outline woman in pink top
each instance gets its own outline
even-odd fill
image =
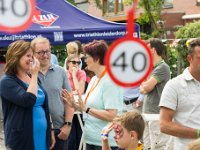
[[[72,91],[76,90],[80,91],[78,92],[82,94],[84,93],[86,78],[86,74],[85,71],[78,69],[80,68],[79,66],[81,62],[79,56],[77,55],[72,55],[68,56],[67,62],[66,66],[67,65],[68,78],[70,82],[70,85],[72,89]]]
[[[80,67],[80,62],[81,64],[80,58],[78,55],[74,54],[70,55],[69,55],[67,59],[67,65],[66,63],[67,69],[68,77],[72,91],[77,90],[82,94],[84,93],[85,86],[86,80],[86,75],[85,71],[81,70]],[[71,150],[78,150],[80,141],[81,140],[82,132],[78,119],[77,115],[74,115],[72,123],[72,128],[70,134],[68,138],[68,149]]]

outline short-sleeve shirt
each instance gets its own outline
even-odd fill
[[[57,65],[59,65],[58,60],[56,55],[51,53],[51,63]]]
[[[85,81],[86,81],[86,75],[85,71],[81,70],[78,70],[77,74],[76,75],[78,81],[82,81],[80,80]],[[70,84],[72,90],[76,89],[75,88],[71,73],[70,74],[68,70],[67,72],[68,73],[68,77]]]
[[[52,64],[45,75],[40,72],[39,74],[39,78],[43,87],[44,87],[47,93],[48,97],[49,110],[51,115],[55,130],[56,129],[61,129],[59,128],[63,126],[65,119],[64,121],[65,112],[64,103],[61,97],[61,93],[62,89],[66,89],[69,91],[71,91],[70,85],[68,79],[66,71],[61,67],[57,65]]]
[[[123,91],[123,97],[124,101],[130,100],[136,98],[138,98],[138,100],[143,101],[144,97],[144,95],[140,93],[139,86],[131,88],[124,88]]]
[[[122,113],[123,107],[123,92],[122,88],[113,83],[110,78],[107,74],[105,74],[96,87],[90,94],[87,100],[86,105],[89,107],[94,108],[100,110],[112,109],[116,109],[118,110],[118,114]],[[87,144],[90,144],[100,146],[102,145],[101,140],[101,132],[103,128],[104,127],[109,123],[107,122],[97,118],[91,115],[88,115],[86,121],[85,119],[84,132],[84,138]],[[116,146],[116,144],[113,137],[114,137],[114,133],[112,131],[109,136],[109,140],[110,146]],[[88,86],[88,88],[86,92],[86,96],[90,90],[94,82],[97,81],[97,77],[95,75],[91,80]]]
[[[155,66],[153,70],[152,75],[157,81],[157,83],[153,90],[146,94],[144,98],[143,111],[144,113],[151,114],[159,114],[160,111],[159,106],[160,99],[162,91],[165,85],[170,78],[170,69],[168,65],[163,61],[162,61],[157,65]]]
[[[168,82],[163,90],[160,102],[160,106],[166,107],[175,111],[174,119],[174,123],[175,122],[184,126],[193,128],[198,129],[200,128],[200,118],[199,120],[200,112],[200,82],[195,79],[191,74],[188,69],[187,67],[182,74],[173,79]],[[174,137],[175,140],[174,145],[174,150],[186,150],[187,146],[187,144],[193,140],[194,139],[188,139],[184,138]]]

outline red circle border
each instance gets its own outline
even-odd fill
[[[134,87],[140,85],[140,83],[142,83],[150,74],[153,68],[153,59],[150,48],[141,40],[137,38],[131,38],[125,37],[120,39],[119,39],[114,42],[109,48],[105,58],[105,63],[107,67],[107,70],[109,75],[114,82],[120,86],[125,87]],[[150,59],[148,69],[144,76],[139,80],[135,82],[129,83],[123,82],[117,79],[113,74],[111,70],[111,66],[109,62],[110,60],[111,55],[116,47],[121,43],[125,41],[132,41],[137,42],[144,46],[147,52]]]
[[[27,21],[23,24],[19,26],[13,27],[8,27],[1,25],[0,26],[0,31],[11,33],[15,33],[23,31],[29,27],[32,23],[32,19],[35,11],[35,0],[30,0],[31,7],[29,8],[31,8],[31,12],[29,17]]]

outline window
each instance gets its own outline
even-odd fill
[[[169,8],[173,8],[173,0],[164,0],[163,7],[163,8],[168,9]]]
[[[124,0],[107,0],[103,1],[104,3],[104,8],[105,6],[104,10],[104,14],[107,13],[105,14],[109,13],[113,13],[118,14],[118,13],[123,11],[124,10],[123,1]]]
[[[120,11],[124,11],[123,2],[123,0],[118,0],[118,6],[117,4],[118,8],[119,13]]]
[[[108,0],[107,3],[107,13],[115,12],[114,11],[114,0]]]

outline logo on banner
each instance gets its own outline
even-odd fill
[[[54,32],[54,41],[56,42],[60,41],[64,41],[63,32]]]
[[[33,16],[32,21],[34,23],[45,26],[51,26],[59,17],[59,16],[55,14],[41,9],[37,7],[36,8],[36,12]]]

